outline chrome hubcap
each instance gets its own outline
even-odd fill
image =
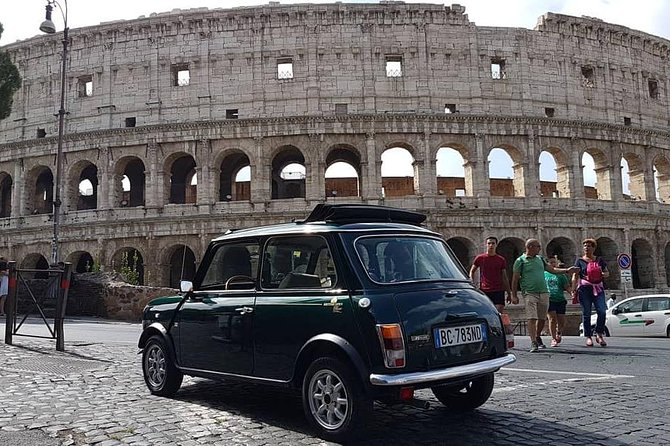
[[[158,345],[152,345],[147,352],[145,362],[145,367],[148,380],[153,387],[161,387],[165,381],[166,371],[166,361],[164,353]]]
[[[337,374],[330,370],[320,370],[311,379],[309,385],[309,400],[311,413],[319,424],[326,429],[331,430],[339,428],[345,421],[349,411],[349,403],[347,391],[342,381]]]

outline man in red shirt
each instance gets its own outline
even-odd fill
[[[508,278],[506,270],[506,263],[505,258],[495,253],[498,241],[496,237],[491,237],[486,238],[486,252],[477,256],[474,261],[469,274],[471,280],[475,283],[475,273],[480,268],[480,288],[489,298],[494,304],[501,314],[505,305],[505,295],[507,292],[507,301],[511,302],[511,292]]]

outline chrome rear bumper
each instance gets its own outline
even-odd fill
[[[427,383],[437,381],[455,379],[485,374],[493,372],[516,361],[516,357],[509,353],[504,356],[493,359],[466,365],[434,370],[423,372],[419,372],[400,374],[370,374],[369,378],[372,385],[383,386],[406,386]]]

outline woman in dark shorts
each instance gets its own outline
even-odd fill
[[[545,270],[544,275],[546,284],[549,291],[549,305],[547,314],[549,321],[549,330],[552,338],[551,347],[556,347],[562,342],[562,333],[565,323],[565,318],[567,301],[564,292],[566,291],[570,292],[570,281],[567,275],[563,274],[555,275]],[[559,265],[558,258],[554,257],[547,261],[554,267],[563,267],[566,265]]]

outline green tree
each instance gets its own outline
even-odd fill
[[[21,85],[21,78],[18,70],[11,60],[9,56],[6,52],[2,51],[0,53],[0,120],[7,118],[10,114],[14,95]],[[0,37],[1,37],[4,29],[1,23],[0,26]]]

